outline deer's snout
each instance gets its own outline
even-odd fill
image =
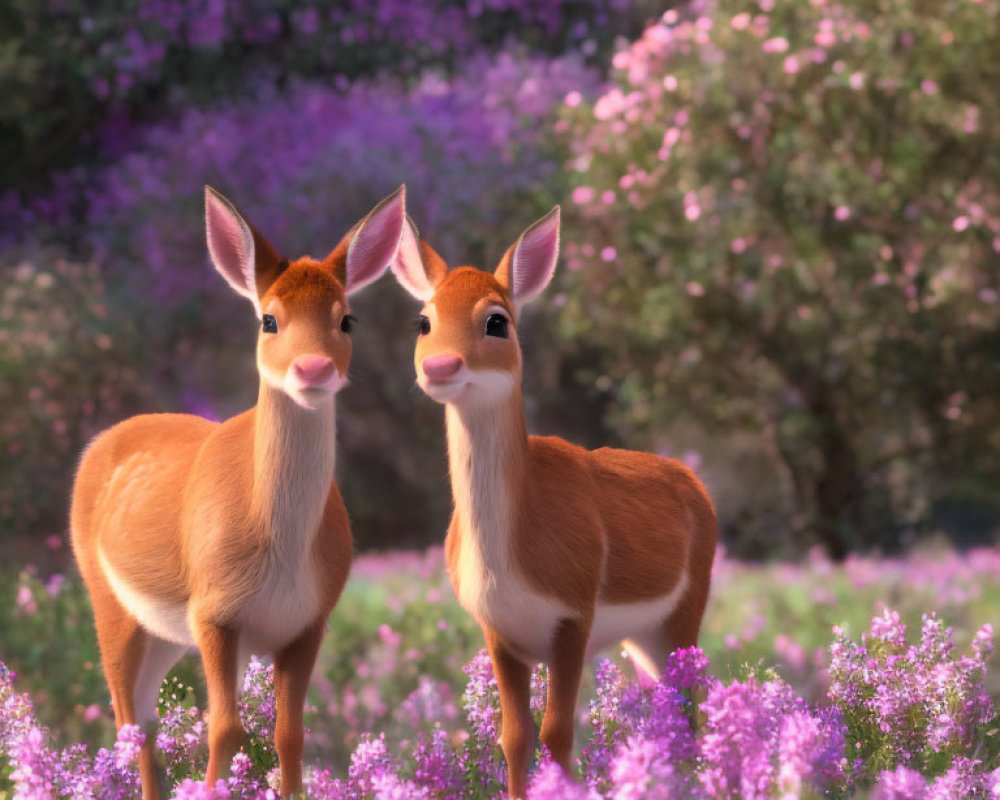
[[[430,357],[426,358],[420,363],[424,374],[430,381],[437,381],[446,380],[459,372],[463,365],[463,361],[462,356],[451,354]]]
[[[316,386],[324,384],[331,378],[336,368],[332,359],[326,356],[314,355],[303,355],[295,358],[291,365],[292,372],[302,385],[309,386]]]

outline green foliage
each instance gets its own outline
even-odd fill
[[[750,7],[735,0],[718,0],[685,17],[672,11],[615,59],[615,85],[593,104],[566,108],[564,127],[577,187],[567,233],[562,336],[598,343],[591,377],[617,387],[613,422],[634,445],[653,446],[669,431],[694,426],[715,440],[729,435],[728,450],[709,454],[731,481],[744,481],[740,437],[765,465],[771,489],[737,492],[726,518],[749,517],[773,549],[776,521],[762,510],[786,507],[793,522],[787,543],[810,532],[839,556],[862,543],[898,544],[901,530],[923,524],[959,479],[986,487],[995,504],[1000,418],[997,349],[1000,230],[1000,48],[1000,6],[996,1],[938,3],[764,0]]]

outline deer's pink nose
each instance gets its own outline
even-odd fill
[[[294,359],[291,366],[295,375],[303,384],[315,386],[325,383],[332,375],[335,370],[335,364],[329,357],[317,355],[302,355]]]
[[[433,381],[444,380],[454,375],[460,370],[463,365],[463,361],[462,357],[458,355],[449,354],[430,357],[423,360],[421,365],[423,371],[427,378]]]

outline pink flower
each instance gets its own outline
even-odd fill
[[[839,221],[845,221],[851,217],[851,211],[849,207],[844,205],[836,206],[834,213],[835,218]]]
[[[569,92],[565,97],[564,102],[567,107],[576,107],[582,102],[582,96],[580,92],[575,90]]]
[[[611,246],[607,246],[601,250],[600,256],[603,261],[608,262],[613,262],[617,256],[617,252],[615,248]]]
[[[743,12],[733,17],[731,21],[731,27],[736,30],[744,30],[750,25],[750,14]]]
[[[705,295],[705,288],[700,282],[694,281],[689,281],[686,285],[686,290],[688,294],[694,297],[700,297]]]
[[[18,589],[16,599],[16,603],[19,608],[30,613],[37,609],[31,589],[26,585],[21,584]]]
[[[787,39],[783,37],[774,37],[763,42],[762,49],[768,53],[781,53],[786,52],[789,48],[789,44]]]
[[[925,79],[921,82],[920,87],[922,92],[927,95],[932,95],[937,94],[938,90],[937,83],[929,79]]]
[[[961,232],[965,230],[969,227],[969,218],[963,214],[954,219],[953,224],[953,229],[957,232]]]
[[[572,202],[578,205],[584,205],[593,201],[596,193],[595,193],[594,189],[588,186],[575,187],[571,195]]]
[[[678,82],[677,78],[673,75],[666,75],[663,80],[663,85],[666,90],[671,92],[675,91],[678,87]]]
[[[865,81],[865,75],[861,72],[855,72],[850,76],[849,81],[850,87],[856,90],[863,88]]]
[[[825,48],[829,48],[833,46],[837,43],[837,35],[831,30],[822,30],[814,36],[814,42],[819,46]]]
[[[790,55],[783,61],[783,69],[786,74],[796,74],[800,68],[798,57],[794,55]]]

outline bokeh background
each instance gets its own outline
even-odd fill
[[[760,558],[821,544],[838,558],[856,546],[896,548],[935,531],[965,541],[989,541],[1000,518],[998,274],[1000,234],[997,11],[991,2],[916,3],[851,1],[832,14],[823,2],[786,3],[756,14],[728,7],[706,16],[680,2],[675,26],[653,25],[664,5],[642,0],[366,2],[178,0],[90,3],[22,1],[4,4],[0,56],[0,371],[0,544],[63,534],[70,477],[78,454],[94,433],[133,412],[180,409],[224,418],[254,403],[253,315],[209,267],[202,228],[202,185],[209,182],[234,199],[286,255],[324,254],[374,202],[405,180],[416,224],[448,261],[491,268],[522,228],[558,201],[565,209],[563,257],[555,284],[531,312],[524,343],[530,427],[588,444],[617,444],[677,455],[698,468],[716,498],[731,551]],[[360,327],[350,387],[340,402],[340,480],[361,546],[414,546],[439,541],[449,512],[440,410],[412,389],[413,301],[387,279],[356,300]]]
[[[664,3],[647,0],[103,0],[9,0],[0,6],[0,558],[5,567],[0,656],[27,670],[45,721],[74,736],[107,735],[108,715],[84,596],[70,566],[66,535],[67,500],[77,456],[94,433],[133,413],[170,410],[226,418],[256,399],[253,312],[212,270],[204,247],[202,188],[208,182],[233,199],[285,255],[324,255],[377,200],[405,181],[411,214],[423,234],[448,261],[491,268],[522,229],[557,202],[564,210],[562,260],[552,287],[529,309],[522,333],[529,428],[589,445],[627,446],[680,457],[699,472],[714,496],[729,557],[710,620],[707,647],[721,662],[779,664],[808,697],[817,693],[830,624],[847,616],[859,623],[884,600],[916,617],[929,607],[954,611],[965,639],[1000,606],[989,550],[1000,527],[1000,7],[997,0],[769,0]],[[414,302],[388,277],[359,295],[351,383],[338,402],[338,476],[360,549],[421,548],[441,542],[450,510],[441,409],[415,389],[412,361]],[[344,712],[343,685],[377,686],[373,716],[329,735],[341,746],[429,675],[460,686],[458,663],[480,646],[477,631],[452,603],[434,551],[389,568],[375,558],[350,591],[339,654],[324,664],[331,714]],[[379,648],[428,654],[392,685],[358,674],[358,665],[383,663]],[[799,566],[752,566],[751,561],[803,558]],[[66,636],[79,643],[55,654],[47,640]],[[943,554],[907,560],[914,548]],[[411,568],[421,581],[396,584]]]

